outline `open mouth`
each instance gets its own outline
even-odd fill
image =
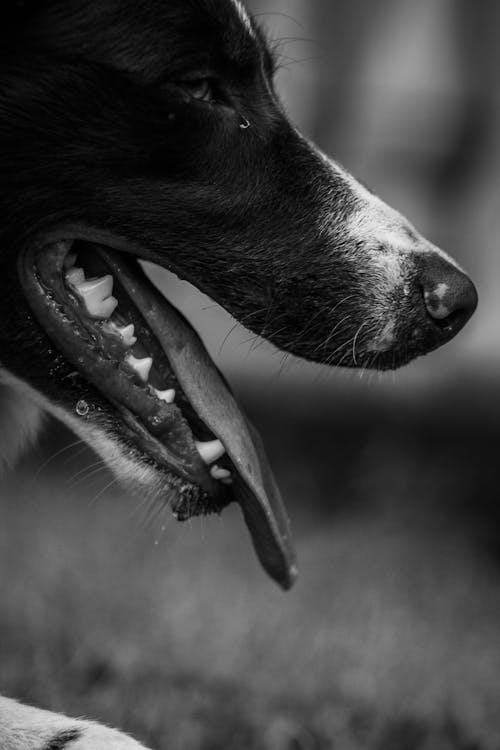
[[[219,511],[234,500],[240,504],[258,555],[267,572],[286,589],[292,584],[296,574],[287,518],[273,477],[258,436],[239,408],[227,384],[212,361],[198,335],[181,313],[173,307],[148,279],[135,256],[101,243],[67,236],[46,240],[25,250],[21,257],[20,278],[30,306],[37,320],[53,344],[72,368],[98,391],[104,401],[106,414],[120,425],[120,432],[149,465],[168,475],[175,490],[172,510],[179,520]],[[75,404],[75,410],[83,418],[87,417],[88,403],[83,399]]]

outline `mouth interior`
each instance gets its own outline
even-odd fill
[[[76,366],[98,389],[133,430],[136,444],[148,455],[153,455],[161,465],[182,480],[192,483],[190,513],[216,511],[228,503],[234,469],[223,444],[210,428],[187,397],[178,373],[169,357],[169,339],[158,335],[158,317],[149,304],[150,299],[158,294],[135,258],[122,256],[109,248],[86,241],[77,240],[66,245],[62,268],[60,264],[61,242],[52,249],[38,266],[42,279],[55,296],[62,312],[71,323],[74,338],[87,343],[79,348]],[[171,332],[179,329],[180,321],[169,319],[166,323]]]
[[[20,265],[21,282],[35,316],[66,362],[75,368],[75,374],[95,388],[104,399],[104,411],[121,425],[120,429],[147,461],[173,479],[178,501],[173,509],[179,520],[220,510],[234,499],[240,504],[258,555],[266,570],[284,587],[290,586],[295,576],[294,556],[290,538],[288,519],[258,436],[239,409],[228,386],[208,354],[199,336],[177,309],[173,307],[148,279],[135,256],[92,241],[62,239],[27,249]],[[78,401],[75,411],[86,419],[85,408]]]

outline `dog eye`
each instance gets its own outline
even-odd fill
[[[193,98],[199,101],[208,102],[214,102],[216,99],[213,82],[208,77],[199,79],[181,82],[182,88]]]

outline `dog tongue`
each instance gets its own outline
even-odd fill
[[[235,469],[233,484],[234,495],[240,505],[257,554],[265,570],[284,588],[290,588],[297,576],[288,518],[258,433],[247,421],[197,333],[178,310],[171,305],[151,284],[136,261],[131,262],[107,250],[103,254],[124,287],[144,316],[163,348],[186,396],[201,418],[224,445]]]

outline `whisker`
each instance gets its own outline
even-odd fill
[[[275,37],[271,40],[271,44],[273,48],[277,46],[282,44],[299,43],[304,43],[308,44],[319,45],[319,43],[317,39],[305,37],[288,37],[282,36],[280,37]]]
[[[224,347],[228,340],[232,334],[238,327],[240,325],[237,321],[229,330],[225,336],[221,344],[218,352],[219,356],[221,355]]]
[[[102,464],[92,470],[87,474],[82,476],[77,480],[68,485],[68,490],[74,490],[79,486],[102,472],[106,471],[108,467],[103,461]]]
[[[331,340],[335,334],[342,325],[351,318],[351,314],[348,314],[338,322],[328,336],[326,340],[323,344],[322,348],[326,349]]]
[[[358,328],[352,340],[352,357],[353,363],[356,367],[357,365],[356,352],[356,347],[357,339],[363,325],[362,323]]]
[[[86,441],[82,441],[83,443],[82,447],[78,450],[74,452],[74,454],[67,457],[64,461],[64,466],[66,466],[87,452],[91,450],[89,446]]]
[[[292,65],[302,64],[309,62],[318,62],[324,59],[322,56],[312,56],[301,58],[294,58],[280,54],[280,57],[286,61],[282,63],[278,62],[277,65],[277,71],[287,69]]]
[[[277,17],[285,18],[293,23],[302,30],[305,30],[304,26],[293,16],[283,12],[273,11],[266,12],[252,13],[253,18],[266,17],[272,16]]]
[[[65,446],[54,453],[41,464],[35,473],[34,480],[38,479],[42,471],[53,461],[58,457],[66,452],[79,445],[83,444],[85,449],[87,447],[85,441],[79,439]]]
[[[321,349],[327,347],[331,339],[337,330],[340,325],[351,316],[345,316],[340,322],[335,325],[333,329],[330,333],[325,341],[321,341],[314,350],[313,354],[317,352]],[[350,294],[345,297],[335,304],[332,308],[328,310],[328,315],[330,316],[342,305],[354,297],[354,295]]]
[[[87,465],[75,473],[70,477],[69,482],[71,482],[79,477],[81,475],[86,473],[89,469],[93,469],[94,467],[99,466],[105,465],[104,459],[100,458],[99,459]]]
[[[352,338],[351,338],[339,345],[331,354],[328,358],[327,362],[328,366],[334,364],[334,360],[336,354],[342,350],[345,346],[351,346],[352,342]],[[346,355],[344,354],[340,362],[344,360]],[[335,363],[337,366],[341,366],[339,362]]]
[[[113,477],[111,481],[106,484],[100,491],[89,500],[88,505],[89,507],[95,504],[102,495],[109,489],[114,485],[118,483],[117,477]]]

